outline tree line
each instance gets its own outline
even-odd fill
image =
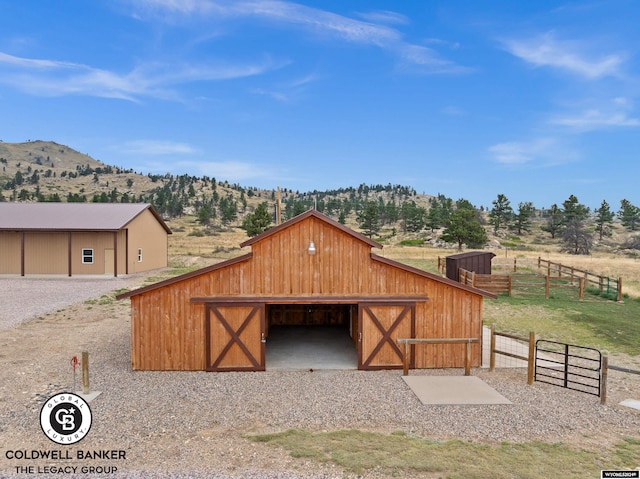
[[[635,232],[640,228],[640,208],[624,198],[615,212],[604,199],[599,207],[591,211],[573,195],[561,204],[539,209],[530,202],[520,202],[515,209],[503,193],[493,201],[491,209],[477,208],[465,199],[453,200],[441,194],[424,201],[418,199],[415,189],[401,185],[384,184],[368,185],[363,183],[358,186],[321,191],[301,192],[283,189],[281,220],[286,221],[312,208],[343,223],[354,219],[364,234],[374,238],[383,233],[392,236],[400,232],[427,235],[439,231],[441,240],[462,246],[481,247],[487,243],[485,227],[490,227],[495,235],[510,231],[520,234],[532,231],[534,223],[553,238],[561,240],[566,250],[575,254],[589,253],[594,240],[611,236],[616,218],[628,231]],[[250,235],[258,234],[275,224],[275,190],[262,190],[218,181],[214,178],[166,174],[162,175],[148,174],[150,181],[160,185],[137,194],[132,191],[136,178],[126,178],[126,192],[109,185],[110,175],[133,173],[133,171],[106,165],[102,166],[78,165],[74,171],[60,171],[44,167],[51,159],[38,157],[34,165],[17,163],[19,170],[1,187],[11,192],[8,199],[0,191],[0,201],[79,202],[150,203],[165,219],[191,213],[204,228],[240,226]],[[55,178],[57,174],[62,178],[91,177],[91,181],[103,190],[90,196],[82,187],[79,192],[57,193],[43,193],[40,184],[42,178]],[[256,196],[266,198],[258,207],[249,208],[248,199]],[[7,165],[7,160],[0,157],[0,164]]]

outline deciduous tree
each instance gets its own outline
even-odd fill
[[[572,219],[566,226],[562,235],[562,239],[565,251],[572,254],[577,254],[588,255],[592,246],[593,238],[592,234],[587,231],[583,221],[579,219]]]

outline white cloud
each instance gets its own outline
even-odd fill
[[[387,11],[370,13],[365,21],[296,3],[277,0],[215,1],[209,0],[192,0],[184,4],[178,0],[130,0],[133,6],[141,8],[137,15],[144,16],[144,12],[169,22],[175,21],[175,13],[202,21],[203,17],[212,20],[228,18],[254,18],[276,24],[290,25],[314,33],[318,33],[341,39],[348,42],[374,46],[393,52],[403,60],[422,67],[421,71],[431,73],[458,73],[466,70],[452,62],[441,58],[435,50],[405,41],[401,32],[397,29],[386,25],[404,23],[405,17],[399,14]]]
[[[576,113],[568,113],[561,115],[557,115],[549,120],[550,124],[565,126],[580,132],[611,128],[628,127],[640,127],[640,119],[633,116],[633,101],[625,97],[616,97],[608,101],[582,110]]]
[[[489,151],[495,161],[502,164],[514,166],[534,163],[538,166],[550,166],[568,162],[576,159],[577,153],[569,149],[558,140],[553,138],[540,138],[529,141],[521,142],[511,142],[499,143],[489,147]]]
[[[582,131],[589,131],[603,128],[620,127],[640,127],[640,119],[627,116],[625,112],[616,112],[608,113],[595,109],[582,111],[578,116],[572,116],[558,117],[551,120],[551,123],[568,127]]]
[[[207,161],[201,162],[178,162],[176,168],[181,169],[185,169],[196,172],[196,174],[219,178],[234,182],[239,181],[245,181],[272,175],[273,173],[256,164],[246,162],[231,160],[226,161],[214,162]]]
[[[134,155],[164,155],[187,154],[198,153],[197,149],[185,143],[176,142],[161,140],[136,140],[125,143],[122,147],[118,148],[121,152]]]
[[[357,15],[367,21],[375,23],[394,24],[409,24],[410,22],[408,18],[404,15],[394,12],[386,10],[378,10],[374,11],[368,12],[363,12],[357,13]]]
[[[621,68],[626,58],[625,54],[617,53],[598,56],[590,52],[594,47],[585,42],[571,41],[559,41],[553,33],[547,33],[537,37],[521,40],[508,40],[504,42],[505,49],[514,55],[538,67],[545,66],[567,71],[589,79],[596,79],[608,76],[620,76]]]
[[[179,96],[170,88],[174,86],[197,81],[217,81],[258,75],[283,66],[283,62],[277,63],[268,58],[254,63],[205,65],[152,63],[141,65],[127,73],[118,73],[85,65],[60,61],[17,57],[0,52],[0,81],[28,93],[40,96],[84,95],[137,101],[142,97],[151,97],[167,99],[175,99]]]
[[[267,88],[254,88],[250,90],[252,93],[260,95],[268,96],[281,102],[290,102],[299,96],[306,88],[310,84],[318,80],[318,77],[314,74],[311,74],[295,79],[287,83],[279,85],[273,88],[265,89]]]

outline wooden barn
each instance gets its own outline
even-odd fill
[[[23,276],[32,274],[93,275],[109,275],[128,274],[166,267],[168,259],[168,235],[172,233],[162,219],[149,204],[65,203],[7,203],[0,203],[0,274],[19,274]]]
[[[118,299],[131,298],[131,343],[132,365],[134,370],[163,370],[256,371],[265,370],[265,348],[269,347],[269,330],[279,325],[340,326],[352,339],[351,343],[358,351],[358,369],[389,369],[402,367],[403,351],[395,341],[399,338],[482,338],[482,297],[496,297],[491,294],[411,267],[372,253],[372,248],[380,249],[381,245],[317,212],[311,210],[244,242],[241,246],[251,246],[251,252],[233,259],[120,295]],[[412,346],[411,363],[412,368],[463,367],[465,346],[459,344]],[[481,343],[472,345],[472,366],[481,364]]]

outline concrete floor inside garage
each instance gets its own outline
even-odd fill
[[[350,337],[348,329],[343,327],[327,326],[274,326],[270,328],[266,346],[266,370],[351,369],[357,369],[358,362],[356,344]]]

